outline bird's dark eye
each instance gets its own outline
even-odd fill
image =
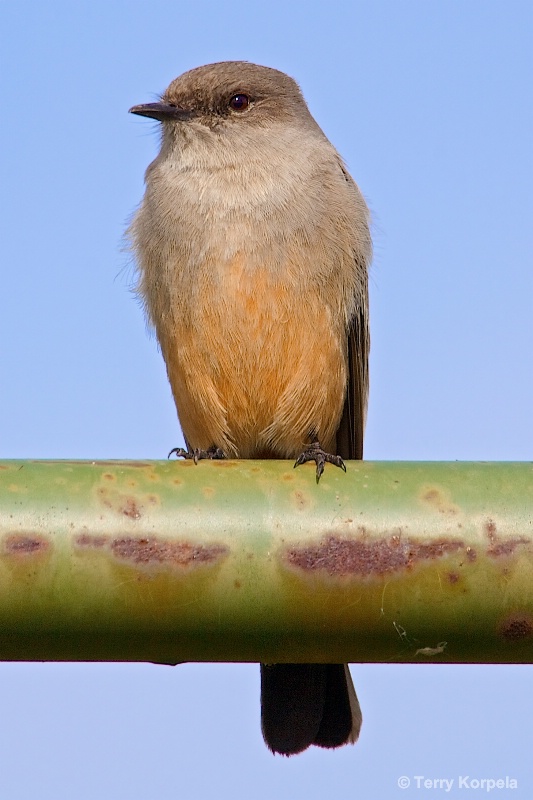
[[[236,111],[243,111],[247,109],[250,103],[250,99],[248,95],[244,94],[236,94],[231,97],[229,102],[229,106]]]

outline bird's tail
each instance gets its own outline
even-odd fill
[[[272,665],[261,665],[261,694],[262,730],[266,744],[273,752],[288,755],[299,753],[312,745],[328,748],[334,748],[357,741],[362,723],[362,715],[351,677],[348,665],[336,664],[276,664]]]

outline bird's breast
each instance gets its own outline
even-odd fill
[[[182,281],[181,301],[174,304],[171,319],[158,323],[158,332],[181,423],[187,439],[192,446],[207,447],[214,444],[243,458],[268,453],[284,457],[297,455],[313,431],[326,443],[332,440],[340,417],[346,385],[345,332],[317,292],[304,292],[300,283],[282,277],[267,265],[251,264],[244,253],[238,253],[231,259],[203,265],[203,269],[186,271],[189,283]]]

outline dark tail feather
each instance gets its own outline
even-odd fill
[[[273,665],[261,665],[261,690],[262,730],[266,744],[273,752],[289,755],[301,752],[313,744],[323,747],[333,748],[356,740],[361,726],[361,714],[347,665],[301,664],[277,664]]]
[[[327,675],[325,700],[323,714],[319,730],[312,744],[327,748],[335,748],[348,743],[354,743],[358,738],[362,722],[362,716],[348,666],[349,665],[326,665]]]

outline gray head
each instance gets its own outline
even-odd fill
[[[243,61],[223,62],[202,66],[184,73],[173,81],[162,96],[159,102],[133,106],[129,112],[149,117],[168,124],[194,122],[211,129],[232,127],[236,124],[247,127],[264,126],[269,123],[278,122],[315,124],[297,84],[292,78],[277,70]]]

